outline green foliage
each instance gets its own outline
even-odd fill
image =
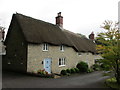
[[[78,68],[80,72],[87,72],[88,68],[88,64],[86,62],[80,61],[82,62],[78,63],[76,67]]]
[[[100,65],[99,64],[95,64],[92,66],[93,70],[97,71],[100,70]]]
[[[101,69],[106,71],[110,71],[111,70],[111,66],[106,64],[101,64]]]
[[[69,70],[71,70],[71,73],[76,73],[75,69],[73,68]]]
[[[87,72],[90,73],[94,71],[93,69],[88,69]]]
[[[103,24],[102,28],[106,31],[105,32],[99,33],[97,37],[96,36],[97,45],[98,43],[97,48],[98,52],[102,54],[103,60],[100,61],[104,64],[103,65],[102,67],[107,70],[111,70],[110,69],[115,72],[115,76],[118,84],[119,83],[120,85],[120,32],[118,27],[118,23],[115,22],[115,23],[111,21],[105,21]]]
[[[78,68],[74,68],[77,74],[78,73],[80,72]]]
[[[66,73],[71,73],[71,70],[69,69],[65,70],[68,72]]]
[[[61,73],[63,75],[67,75],[67,71],[66,70],[62,70]]]
[[[107,86],[112,88],[116,90],[120,90],[120,85],[116,83],[118,82],[117,81],[115,77],[109,79],[108,78],[105,82]]]

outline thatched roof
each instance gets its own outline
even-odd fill
[[[15,17],[17,20],[27,42],[30,43],[36,43],[40,44],[43,43],[47,43],[55,45],[64,45],[72,47],[77,51],[79,52],[83,51],[84,52],[90,52],[94,53],[96,52],[95,48],[95,44],[90,40],[86,38],[83,38],[76,34],[72,32],[66,30],[62,30],[59,26],[46,22],[42,21],[43,20],[38,20],[21,14],[19,14],[18,13],[13,15],[13,19]]]

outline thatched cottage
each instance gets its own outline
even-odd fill
[[[3,61],[3,65],[5,69],[14,70],[12,71],[29,72],[36,72],[41,69],[42,71],[43,69],[49,73],[60,73],[61,70],[70,68],[75,67],[78,62],[83,61],[87,62],[89,66],[93,65],[96,57],[96,54],[95,43],[91,40],[69,31],[64,29],[63,26],[63,18],[61,15],[61,13],[58,13],[58,15],[56,18],[56,25],[40,20],[35,19],[21,14],[15,13],[17,14],[13,14],[12,18],[8,31],[5,41],[6,49],[6,55]],[[89,36],[93,38],[93,35]]]

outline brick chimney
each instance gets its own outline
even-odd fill
[[[4,39],[5,32],[4,29],[6,28],[0,27],[0,40],[3,41]]]
[[[61,12],[59,12],[57,17],[56,18],[56,25],[57,25],[63,28],[63,17],[61,16]]]
[[[89,39],[93,41],[94,41],[94,33],[93,32],[89,35]]]

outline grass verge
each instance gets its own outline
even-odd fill
[[[117,84],[117,81],[115,77],[113,77],[111,78],[106,80],[105,82],[107,86],[111,88],[116,90],[120,90],[120,85]]]

